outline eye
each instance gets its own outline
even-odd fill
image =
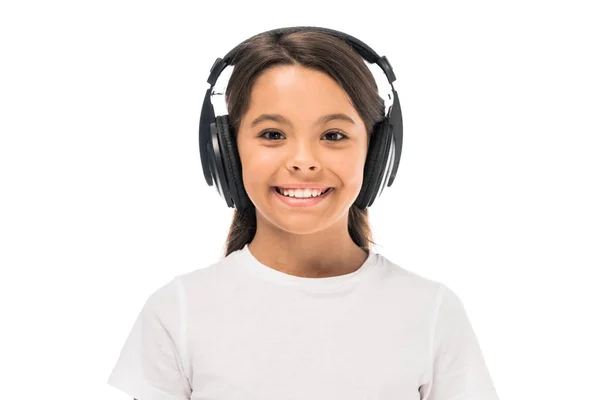
[[[346,135],[339,131],[329,131],[323,136],[326,137],[332,137],[336,138],[337,136],[337,139],[329,140],[332,141],[340,141],[348,138]]]
[[[259,137],[266,139],[268,141],[275,141],[283,139],[283,134],[280,132],[272,130],[265,130]],[[348,138],[346,135],[339,131],[330,131],[325,133],[323,137],[328,141],[341,141]]]
[[[274,138],[274,136],[277,137],[277,135],[279,135],[283,136],[280,132],[272,130],[268,130],[264,132],[259,136],[259,137],[263,138],[269,141],[279,140],[276,138]],[[269,135],[269,134],[273,134],[274,135]]]

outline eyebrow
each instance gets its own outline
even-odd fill
[[[283,124],[292,125],[290,121],[281,115],[279,114],[262,114],[251,122],[251,128],[265,121],[272,121]],[[338,120],[345,121],[350,123],[355,124],[355,122],[352,118],[345,114],[341,113],[335,113],[333,114],[328,114],[321,117],[315,122],[315,125],[327,123],[331,121]]]

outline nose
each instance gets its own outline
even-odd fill
[[[291,172],[300,173],[317,172],[321,170],[321,165],[317,159],[314,152],[309,145],[304,145],[300,144],[295,147],[287,161],[286,164],[287,169]]]

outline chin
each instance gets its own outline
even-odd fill
[[[288,233],[300,235],[310,234],[318,232],[328,228],[334,222],[323,218],[323,215],[311,215],[278,210],[274,210],[270,204],[265,207],[256,206],[257,220],[257,224],[261,220],[274,228]]]
[[[277,219],[276,224],[277,228],[289,233],[299,235],[304,235],[313,234],[325,230],[334,223],[331,221],[326,221],[322,219],[304,217],[302,216],[281,216]]]

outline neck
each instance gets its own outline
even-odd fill
[[[361,267],[367,258],[368,252],[360,248],[351,238],[348,231],[348,220],[347,216],[325,230],[313,233],[300,235],[281,230],[262,218],[257,212],[257,227],[255,235],[252,241],[248,246],[254,257],[263,264],[277,270],[294,276],[316,278],[332,277],[352,273]]]

